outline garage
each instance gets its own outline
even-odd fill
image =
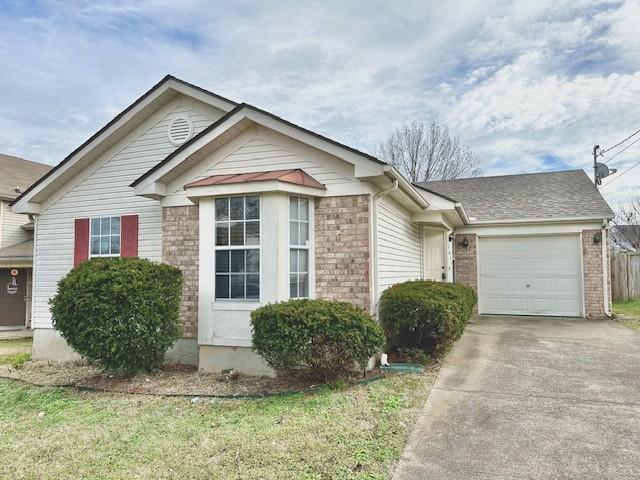
[[[582,274],[579,235],[551,235],[541,236],[478,237],[478,275],[479,309],[480,314],[539,315],[576,317],[582,315]]]

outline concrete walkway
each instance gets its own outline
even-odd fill
[[[540,318],[479,317],[473,320],[463,336],[446,360],[395,473],[394,479],[483,479],[610,479],[623,480],[640,478],[640,333],[610,321]]]
[[[24,329],[16,330],[8,330],[10,329],[4,330],[0,329],[0,340],[14,339],[21,338],[31,338],[33,335],[33,331]]]

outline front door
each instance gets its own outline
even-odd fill
[[[26,310],[27,282],[27,268],[14,268],[12,269],[0,269],[0,327],[16,327],[25,326]]]
[[[446,270],[444,250],[444,231],[425,228],[424,233],[424,253],[425,265],[424,278],[427,280],[441,281],[445,279],[446,274]]]

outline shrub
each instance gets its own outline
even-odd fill
[[[22,352],[23,353],[18,353],[14,355],[11,359],[11,366],[15,369],[21,369],[24,365],[26,362],[30,361],[32,357],[30,353]]]
[[[98,258],[83,263],[71,271],[59,282],[57,293],[50,303],[54,326],[75,351],[107,371],[115,373],[132,373],[151,370],[160,366],[166,351],[180,336],[178,310],[181,295],[182,275],[180,270],[174,267],[136,258]]]
[[[369,358],[380,351],[384,345],[384,336],[382,330],[367,313],[348,303],[322,300],[310,300],[302,299],[267,305],[257,309],[251,315],[253,331],[253,350],[260,354],[270,366],[280,373],[327,379],[336,378],[364,367]]]
[[[380,319],[388,341],[388,349],[407,349],[418,348],[437,353],[442,353],[461,336],[471,316],[477,297],[473,289],[464,285],[425,281],[409,281],[392,286],[383,292],[380,302]]]

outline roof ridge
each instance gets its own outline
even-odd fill
[[[420,186],[424,184],[430,184],[444,182],[462,181],[473,180],[489,179],[493,178],[516,177],[538,175],[555,174],[559,173],[584,172],[584,170],[577,168],[578,169],[559,170],[539,172],[531,172],[515,174],[508,174],[492,175],[472,177],[468,177],[452,179],[438,180],[430,180],[423,182],[417,182],[414,184]]]

